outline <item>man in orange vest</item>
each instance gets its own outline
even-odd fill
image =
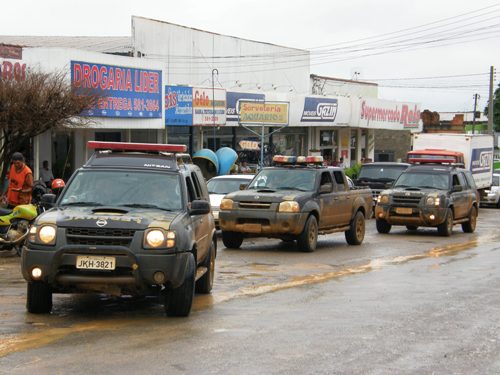
[[[7,195],[8,206],[11,208],[21,204],[31,204],[33,184],[33,175],[31,170],[25,163],[24,156],[19,152],[15,152],[12,156],[12,162],[8,178],[9,182],[8,186]]]

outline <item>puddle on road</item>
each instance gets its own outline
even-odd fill
[[[384,267],[407,263],[416,260],[454,255],[466,250],[472,249],[485,242],[490,243],[497,240],[497,236],[493,235],[488,238],[476,239],[463,243],[437,247],[425,252],[406,256],[400,256],[389,259],[374,259],[367,264],[314,274],[300,275],[292,275],[300,271],[307,271],[330,270],[335,266],[309,263],[288,265],[253,263],[247,265],[248,269],[240,269],[238,273],[226,271],[223,266],[218,274],[224,278],[245,278],[249,280],[258,279],[251,285],[231,291],[227,285],[225,290],[215,291],[210,295],[197,295],[194,301],[193,310],[195,311],[209,308],[213,305],[246,296],[255,296],[301,286],[323,282],[352,275],[361,274],[382,269]],[[4,335],[0,343],[0,358],[15,352],[41,347],[62,339],[68,335],[90,331],[104,331],[119,330],[131,325],[135,325],[151,321],[151,317],[139,317],[124,319],[115,318],[107,320],[94,320],[90,322],[75,324],[65,327],[51,327],[46,323],[33,323],[38,331],[17,335]],[[278,282],[275,277],[278,273],[286,279]],[[227,284],[231,284],[231,280],[225,280]]]

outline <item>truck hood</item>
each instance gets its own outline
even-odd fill
[[[243,201],[248,202],[268,202],[270,203],[281,202],[285,200],[295,200],[300,199],[304,197],[310,197],[312,194],[312,192],[303,192],[291,189],[292,190],[259,189],[243,190],[231,193],[225,197],[239,202]]]
[[[120,208],[92,207],[57,207],[43,213],[36,219],[36,224],[45,223],[55,224],[60,227],[76,227],[97,228],[102,227],[107,228],[134,229],[138,230],[145,229],[153,223],[168,228],[173,220],[180,212],[172,212],[155,209]]]
[[[429,188],[416,188],[408,187],[406,188],[395,188],[387,190],[382,191],[381,195],[382,194],[400,195],[413,196],[413,197],[418,196],[422,197],[425,196],[437,196],[441,194],[445,194],[445,191],[438,190]]]

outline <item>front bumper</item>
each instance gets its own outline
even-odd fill
[[[396,207],[389,205],[382,205],[378,204],[375,208],[375,218],[378,220],[382,220],[392,225],[409,225],[433,227],[437,226],[445,221],[446,218],[447,208],[437,207]],[[402,208],[411,209],[411,213],[407,210],[407,213],[400,213],[404,210],[397,210]]]
[[[25,247],[22,256],[21,264],[23,277],[29,282],[34,281],[31,275],[31,270],[35,267],[42,269],[42,276],[40,280],[50,284],[56,291],[73,290],[93,290],[92,285],[101,284],[134,290],[146,289],[153,285],[159,284],[154,280],[153,275],[157,272],[162,272],[165,276],[165,280],[162,284],[168,283],[175,287],[181,285],[184,280],[188,267],[188,258],[193,255],[188,252],[174,253],[156,252],[152,249],[151,254],[144,253],[136,254],[126,247],[118,246],[94,246],[90,248],[86,248],[79,245],[68,245],[58,249],[50,248],[45,249]],[[93,256],[109,256],[115,258],[115,270],[110,271],[104,270],[82,270],[76,268],[76,260],[78,255]]]
[[[219,226],[223,231],[234,232],[257,235],[275,236],[292,235],[299,235],[303,230],[308,214],[306,213],[283,213],[267,210],[232,210],[230,211],[220,211],[219,216]]]

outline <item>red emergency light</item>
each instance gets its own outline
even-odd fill
[[[184,153],[187,151],[187,146],[179,144],[161,144],[139,143],[113,142],[88,141],[88,149],[101,150],[128,151],[142,151],[147,152],[156,151],[161,152]]]

